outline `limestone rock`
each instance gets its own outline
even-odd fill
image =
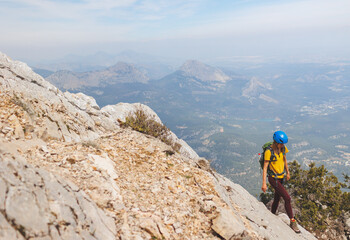
[[[132,114],[138,110],[141,110],[147,114],[145,115],[147,115],[154,120],[159,123],[162,123],[160,119],[154,111],[146,105],[138,103],[128,104],[130,103],[119,103],[115,105],[108,105],[102,108],[101,111],[116,122],[117,122],[118,119],[124,122],[126,118],[129,114]]]
[[[204,158],[199,158],[195,160],[196,163],[199,167],[200,168],[206,171],[209,171],[211,169],[209,161]]]
[[[43,199],[36,199],[36,196],[33,191],[21,186],[18,187],[10,187],[7,196],[5,207],[6,214],[7,218],[13,220],[17,226],[24,228],[26,233],[35,236],[44,236],[48,235],[48,227],[49,219],[42,208],[36,202]]]
[[[27,124],[33,127],[37,136],[46,140],[55,139],[63,139],[69,142],[73,141],[90,140],[98,138],[104,132],[97,125],[108,127],[108,130],[117,129],[117,125],[110,122],[100,111],[94,99],[83,94],[64,94],[54,86],[46,81],[40,76],[36,74],[24,63],[13,61],[1,53],[0,56],[0,79],[1,91],[6,93],[11,98],[8,100],[24,110],[24,115],[27,115]],[[20,138],[22,135],[17,127],[15,137]]]
[[[241,219],[236,217],[236,216],[230,209],[226,209],[222,208],[219,211],[219,215],[213,221],[213,227],[212,225],[213,230],[221,236],[226,240],[230,240],[231,238],[240,236],[243,232],[245,229],[245,227]]]
[[[89,154],[89,157],[99,169],[104,170],[106,171],[113,180],[118,178],[118,176],[114,169],[115,167],[115,165],[113,161],[107,156],[102,156]]]
[[[130,114],[134,114],[137,110],[141,110],[144,112],[152,119],[157,122],[162,124],[162,122],[156,113],[152,109],[147,106],[143,104],[137,103],[132,104],[126,103],[119,103],[115,105],[109,105],[102,108],[101,111],[113,121],[117,124],[119,120],[125,122],[126,117]],[[172,142],[177,143],[181,146],[180,150],[179,150],[181,154],[189,158],[194,159],[199,158],[198,154],[183,140],[178,138],[172,131],[168,137]]]
[[[96,206],[85,194],[73,191],[63,179],[58,179],[53,175],[45,171],[36,169],[18,160],[8,160],[0,157],[0,178],[8,190],[5,194],[6,199],[5,204],[0,206],[0,226],[2,239],[16,239],[42,237],[58,239],[82,239],[82,235],[90,236],[90,238],[97,237],[100,239],[115,239],[116,231],[114,221]],[[13,174],[18,181],[9,181],[8,174]],[[58,231],[50,231],[51,226],[55,226]]]
[[[24,137],[24,133],[23,128],[20,123],[20,122],[16,116],[15,115],[11,115],[9,118],[10,121],[13,122],[14,126],[14,134],[16,139],[23,139]]]
[[[78,93],[74,94],[67,92],[65,92],[64,95],[70,103],[82,110],[87,112],[89,114],[95,115],[99,115],[98,112],[98,110],[100,110],[99,106],[97,104],[95,99],[82,93]]]
[[[16,230],[6,219],[3,215],[4,214],[0,213],[0,239],[5,239],[3,240],[10,239],[16,239],[20,240],[25,239],[21,234],[20,232],[16,231]]]
[[[146,218],[141,220],[141,224],[140,227],[142,228],[152,235],[152,237],[155,237],[157,239],[162,239],[162,235],[159,230],[156,223],[150,218]]]

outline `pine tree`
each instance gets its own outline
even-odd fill
[[[291,197],[295,200],[296,206],[299,210],[296,216],[302,226],[311,231],[317,230],[323,232],[327,227],[327,220],[335,220],[345,212],[350,210],[350,192],[342,192],[341,188],[349,187],[350,177],[344,174],[344,179],[347,184],[339,182],[336,176],[327,170],[324,166],[316,167],[315,163],[311,163],[308,170],[303,170],[300,165],[295,160],[289,164],[289,167],[291,178],[285,185]],[[273,189],[269,186],[268,192],[260,195],[260,198],[265,204],[273,198]]]

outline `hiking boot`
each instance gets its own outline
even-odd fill
[[[297,224],[296,220],[290,222],[290,226],[296,233],[300,233],[301,232],[298,227]]]

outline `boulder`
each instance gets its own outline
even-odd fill
[[[229,240],[235,237],[242,235],[245,230],[245,228],[244,224],[241,219],[234,214],[234,212],[229,209],[222,208],[220,209],[219,210],[219,214],[213,221],[212,229],[222,237],[226,240]]]

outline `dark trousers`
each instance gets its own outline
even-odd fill
[[[285,189],[283,185],[283,179],[276,179],[270,176],[268,176],[268,180],[271,185],[275,190],[274,199],[271,210],[271,212],[275,214],[277,210],[281,196],[284,200],[285,204],[285,209],[290,219],[294,218],[293,217],[293,214],[291,204],[291,198],[288,193]]]

